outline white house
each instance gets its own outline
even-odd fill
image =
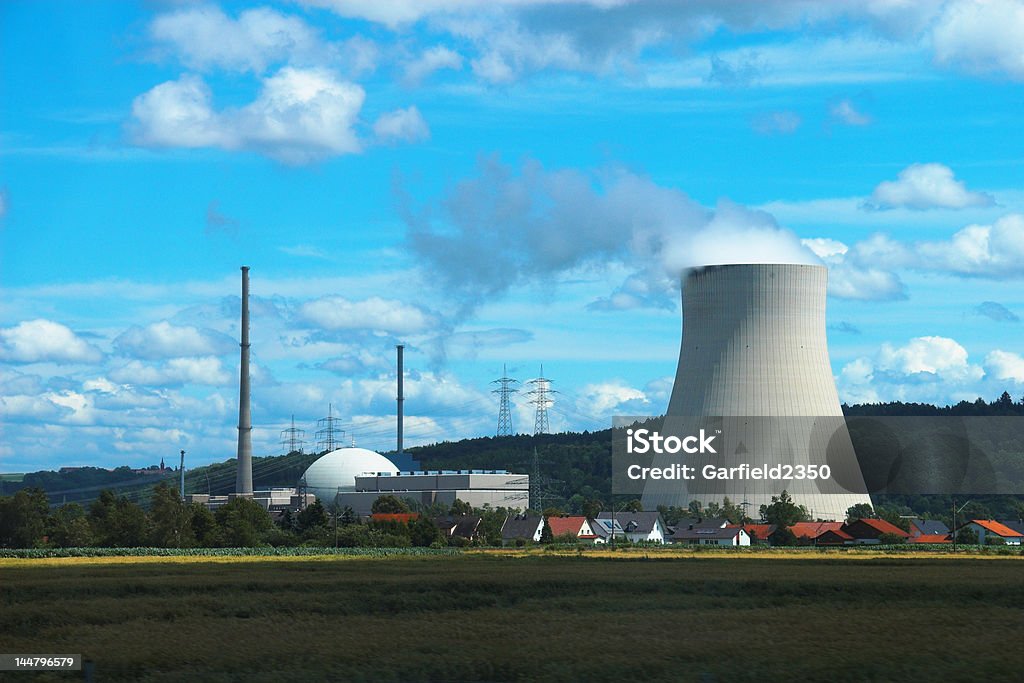
[[[600,535],[602,531],[610,532],[610,523],[614,523],[616,536],[623,535],[631,542],[650,542],[664,544],[667,536],[666,525],[660,513],[656,511],[652,512],[601,512],[596,520]]]
[[[739,527],[727,527],[721,528],[708,526],[682,530],[677,530],[673,537],[673,542],[694,545],[739,546],[747,546],[751,544],[750,537],[745,530]]]

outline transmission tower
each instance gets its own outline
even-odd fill
[[[499,394],[500,400],[499,414],[498,418],[496,436],[510,436],[514,435],[510,406],[510,395],[518,391],[513,385],[518,383],[518,380],[507,377],[507,367],[503,364],[503,376],[491,382],[500,386],[491,392]]]
[[[534,435],[549,433],[548,408],[553,404],[549,396],[556,392],[550,389],[551,381],[550,379],[543,377],[543,365],[541,365],[541,376],[526,383],[534,387],[526,394],[532,397],[529,402],[536,405],[535,426]]]
[[[295,422],[294,415],[291,416],[291,427],[281,431],[281,445],[285,450],[284,454],[287,455],[296,452],[303,453],[304,443],[304,430],[295,427]]]
[[[530,508],[539,512],[544,509],[544,501],[561,499],[562,497],[552,491],[552,485],[564,482],[541,474],[541,460],[537,448],[534,446],[531,473],[529,481],[529,504]],[[552,465],[550,461],[545,460],[543,464]]]
[[[344,437],[345,431],[336,426],[340,419],[333,416],[333,406],[329,403],[329,413],[327,417],[321,419],[317,421],[318,430],[315,434],[318,452],[326,450],[328,452],[335,450],[336,446]]]

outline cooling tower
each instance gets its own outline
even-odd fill
[[[742,264],[705,267],[687,272],[682,282],[683,332],[678,367],[663,432],[681,434],[695,432],[698,426],[708,426],[708,433],[719,433],[716,455],[707,455],[707,462],[722,467],[784,463],[792,465],[828,465],[833,477],[828,481],[802,482],[762,479],[646,481],[643,496],[644,509],[654,510],[658,504],[685,506],[692,500],[721,502],[726,495],[734,503],[747,503],[747,515],[758,518],[760,506],[785,489],[816,518],[842,520],[851,505],[870,502],[842,414],[828,355],[825,330],[827,270],[824,266],[787,264]],[[680,459],[656,455],[655,465],[669,464]],[[711,429],[711,424],[722,426],[721,431]]]
[[[251,496],[253,492],[252,459],[250,392],[250,371],[249,310],[248,304],[249,292],[249,267],[241,266],[242,276],[240,366],[238,439],[237,444],[237,465],[235,494]]]

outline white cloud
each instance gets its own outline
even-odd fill
[[[936,336],[926,336],[913,339],[903,346],[895,347],[887,343],[882,345],[877,358],[877,367],[882,370],[909,375],[927,373],[945,380],[960,381],[980,379],[984,374],[982,368],[969,364],[967,350],[954,340],[949,338]]]
[[[413,142],[424,140],[430,138],[430,132],[426,122],[416,107],[412,106],[406,109],[400,109],[383,114],[374,122],[373,129],[378,140],[386,142],[394,142],[398,141]]]
[[[159,365],[149,365],[134,360],[110,371],[109,376],[113,381],[131,385],[156,386],[176,386],[184,384],[218,386],[223,386],[232,382],[232,377],[223,367],[219,358],[211,356],[192,358],[172,358]]]
[[[268,8],[256,8],[243,11],[233,20],[217,7],[203,6],[184,9],[159,16],[150,23],[149,32],[154,41],[171,49],[186,67],[201,70],[214,68],[261,73],[272,63],[308,59],[315,56],[322,60],[329,48],[320,41],[315,31],[298,18],[284,15]]]
[[[173,325],[165,320],[143,327],[133,326],[114,339],[113,345],[121,354],[141,359],[157,359],[188,356],[222,355],[237,348],[237,342],[226,335],[212,330],[205,330],[190,326],[179,326]]]
[[[944,270],[963,275],[991,277],[1010,276],[1021,277],[1024,273],[1024,214],[1010,214],[1001,218],[991,225],[970,225],[959,231],[948,241],[918,243],[913,250],[919,259],[918,266],[923,269]]]
[[[137,144],[155,147],[215,147],[231,150],[250,150],[262,153],[286,163],[299,164],[320,160],[330,156],[360,152],[361,146],[354,128],[366,94],[360,86],[339,79],[328,70],[285,67],[272,76],[262,80],[262,88],[257,98],[245,107],[217,112],[212,108],[210,91],[200,77],[190,75],[159,85],[133,100],[131,132]]]
[[[934,30],[933,39],[936,60],[941,64],[959,67],[967,71],[977,73],[1002,73],[1016,80],[1024,80],[1024,6],[1017,0],[960,0],[949,4]]]
[[[5,218],[8,208],[8,195],[6,189],[0,189],[0,219]]]
[[[36,319],[29,321],[24,321],[13,327],[0,329],[0,358],[10,361],[24,363],[46,362],[67,363],[94,363],[102,359],[102,354],[99,349],[77,336],[71,329],[59,323],[43,319]]]
[[[830,113],[833,119],[847,125],[856,126],[862,126],[870,124],[873,121],[871,117],[857,110],[852,101],[848,99],[844,99],[830,106]]]
[[[840,256],[848,252],[848,246],[842,242],[829,238],[811,238],[809,239],[801,239],[801,243],[815,253],[818,257],[823,259],[834,256]]]
[[[859,300],[890,300],[906,298],[906,288],[896,273],[879,268],[859,267],[849,263],[841,262],[830,266],[828,287],[830,295],[841,298]]]
[[[306,321],[330,330],[373,330],[397,333],[409,333],[429,331],[436,325],[435,317],[418,307],[398,301],[374,297],[361,301],[351,301],[339,296],[331,296],[304,303],[300,308],[300,314]]]
[[[444,69],[458,70],[462,68],[464,59],[459,53],[443,45],[437,45],[425,51],[416,59],[407,64],[405,68],[405,78],[406,82],[415,84],[420,82],[435,72]]]
[[[626,385],[620,381],[610,381],[601,383],[584,385],[579,391],[579,395],[576,403],[579,408],[586,410],[586,415],[598,418],[615,414],[637,414],[649,411],[649,402],[644,392]]]
[[[790,111],[778,111],[760,115],[754,118],[752,124],[755,131],[761,134],[767,135],[776,134],[789,134],[793,133],[798,129],[802,122],[801,117],[795,113]]]
[[[921,163],[909,166],[900,172],[896,181],[884,181],[876,187],[869,201],[865,203],[866,208],[885,210],[898,207],[920,210],[940,208],[959,209],[975,206],[989,206],[995,202],[991,196],[983,193],[968,191],[963,182],[955,179],[953,172],[949,167],[938,163]]]
[[[984,366],[988,374],[999,380],[1009,380],[1019,384],[1024,383],[1024,357],[1017,353],[998,350],[993,350],[987,354],[984,360]]]

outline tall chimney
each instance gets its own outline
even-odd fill
[[[185,473],[184,464],[185,450],[182,449],[180,452],[181,457],[179,471],[180,471],[180,492],[181,500],[185,502]]]
[[[252,459],[250,391],[250,376],[249,372],[250,356],[249,323],[249,312],[248,308],[249,290],[248,266],[242,266],[241,333],[241,351],[239,393],[239,411],[237,457],[237,468],[235,492],[240,495],[253,495],[252,473]]]
[[[404,376],[404,345],[396,345],[397,353],[397,452],[400,457],[403,453],[403,433],[404,411],[403,407],[404,401],[404,388],[403,384]]]

